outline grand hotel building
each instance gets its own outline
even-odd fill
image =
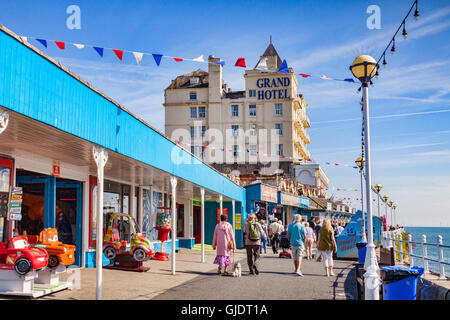
[[[233,91],[223,82],[221,59],[210,56],[208,60],[208,72],[199,69],[190,73],[178,76],[165,90],[165,134],[175,140],[179,141],[198,157],[225,174],[266,174],[281,173],[300,182],[317,186],[328,187],[328,179],[318,164],[309,164],[310,154],[307,147],[311,140],[306,130],[310,127],[310,122],[306,114],[307,105],[303,96],[297,92],[298,81],[291,67],[287,73],[277,72],[283,63],[271,42],[254,69],[245,70],[245,91]]]

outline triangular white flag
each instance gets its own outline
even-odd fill
[[[20,37],[24,42],[28,42],[27,39],[28,38],[24,36],[20,36]]]
[[[143,57],[143,53],[137,52],[133,52],[133,54],[135,58],[138,65],[140,65],[141,62]]]
[[[81,49],[85,47],[83,44],[75,44],[74,42],[74,46],[75,46],[79,49]]]
[[[333,79],[328,77],[324,75],[323,74],[320,78],[324,80],[333,80]]]
[[[193,59],[193,61],[202,62],[204,62],[204,58],[203,55],[201,55],[197,58]]]
[[[255,68],[256,69],[268,70],[267,63],[267,57],[262,57],[258,63]]]

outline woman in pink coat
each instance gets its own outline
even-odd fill
[[[221,274],[222,267],[224,267],[224,274],[227,274],[227,267],[231,265],[230,256],[231,252],[230,248],[230,241],[232,244],[233,252],[236,246],[234,234],[233,229],[231,224],[227,222],[227,215],[223,214],[220,217],[221,223],[217,224],[214,233],[212,246],[215,251],[217,248],[217,255],[213,263],[219,265],[218,269],[218,273]]]

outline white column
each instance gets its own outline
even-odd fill
[[[426,235],[422,235],[422,258],[424,269],[424,273],[429,273],[428,260],[426,259],[427,257],[427,252],[426,239]]]
[[[97,277],[96,288],[96,299],[101,301],[102,297],[102,268],[103,234],[103,204],[104,182],[104,167],[108,159],[108,152],[104,148],[94,145],[93,148],[93,153],[94,159],[97,165],[97,186],[98,190],[97,203],[97,220],[96,243],[96,273]]]
[[[437,247],[439,263],[439,280],[444,280],[446,279],[445,272],[445,265],[443,264],[444,260],[444,254],[442,244],[443,244],[443,240],[441,235],[438,235],[437,238]]]
[[[134,202],[134,198],[136,194],[135,193],[135,185],[131,184],[130,186],[129,203],[129,214],[132,216],[134,216],[135,205]],[[137,215],[137,208],[136,209],[136,217]],[[136,205],[137,206],[137,202]]]
[[[201,188],[201,234],[201,262],[204,263],[205,261],[205,248],[204,244],[205,240],[205,202],[204,204],[205,196],[205,189],[203,188]]]
[[[364,114],[364,137],[365,159],[365,163],[366,199],[365,197],[366,203],[367,217],[368,241],[365,264],[366,273],[364,274],[365,291],[364,289],[365,296],[365,300],[379,300],[379,288],[381,281],[379,274],[379,269],[373,239],[372,203],[371,188],[371,165],[370,142],[369,108],[368,95],[368,83],[363,83],[362,87],[364,104],[363,108]]]
[[[175,253],[176,255],[176,250],[175,246],[176,246],[177,224],[176,200],[176,194],[177,178],[173,176],[170,179],[171,186],[172,192],[172,249],[172,258],[171,263],[172,271],[172,275],[176,275],[176,260]]]
[[[223,195],[219,195],[220,209],[220,215],[224,214],[223,213]]]
[[[415,254],[413,252],[413,242],[412,235],[410,234],[408,234],[408,247],[409,263],[410,267],[413,267],[414,265],[414,257],[411,255]]]

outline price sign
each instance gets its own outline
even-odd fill
[[[9,220],[21,221],[20,220],[22,219],[22,215],[19,213],[10,213],[9,216]]]

